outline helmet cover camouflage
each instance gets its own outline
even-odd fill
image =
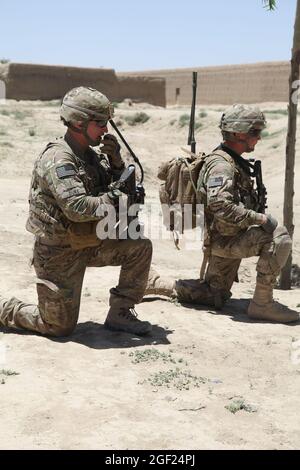
[[[104,124],[113,117],[113,107],[108,99],[105,95],[94,89],[89,87],[78,87],[70,90],[64,97],[61,105],[60,112],[61,119],[66,123],[81,122],[87,122],[91,120],[103,121]]]
[[[220,125],[221,130],[226,132],[237,133],[248,133],[252,130],[263,130],[266,126],[266,120],[264,115],[261,110],[257,107],[250,106],[241,104],[235,104],[224,112],[221,118]]]

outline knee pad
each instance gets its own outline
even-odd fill
[[[292,248],[292,241],[288,232],[285,227],[278,227],[274,232],[274,236],[273,240],[274,244],[274,255],[277,262],[281,269],[285,265]]]

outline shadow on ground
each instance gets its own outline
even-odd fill
[[[157,325],[153,325],[152,333],[144,336],[138,336],[122,332],[115,332],[105,329],[103,325],[92,321],[86,321],[88,322],[79,323],[74,331],[70,336],[64,337],[45,337],[45,339],[55,342],[62,343],[66,343],[73,342],[81,344],[93,349],[127,348],[146,345],[171,344],[167,337],[168,335],[173,333],[173,330],[166,329]],[[0,331],[7,334],[28,335],[39,335],[36,333],[24,330],[14,330],[6,328],[1,328]]]

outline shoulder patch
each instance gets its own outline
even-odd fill
[[[210,177],[208,180],[208,188],[219,187],[223,185],[224,178],[222,177],[224,176],[213,176],[215,177]]]
[[[63,164],[65,165],[58,166],[56,169],[56,173],[59,179],[63,179],[71,176],[76,175],[76,171],[73,165],[71,164]]]

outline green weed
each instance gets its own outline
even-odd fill
[[[147,114],[143,112],[138,112],[134,114],[127,116],[124,118],[128,125],[133,126],[137,125],[138,124],[143,124],[147,122],[150,118],[151,117]]]
[[[176,363],[176,360],[169,354],[159,352],[157,349],[151,348],[153,349],[147,349],[139,351],[139,350],[134,351],[129,354],[130,357],[133,357],[132,362],[133,363],[135,364],[143,362],[155,362],[159,360],[161,360],[165,363],[167,362]]]
[[[283,130],[284,129],[279,129],[279,130],[272,132],[266,131],[268,130],[263,130],[261,134],[261,137],[266,139],[267,137],[267,139],[276,137],[282,134]]]
[[[225,408],[229,410],[230,412],[234,414],[239,411],[241,410],[245,410],[245,411],[250,413],[257,412],[257,408],[254,406],[250,404],[246,403],[243,397],[238,397],[234,399],[233,399],[231,403],[230,404],[225,406]]]
[[[14,111],[14,118],[17,120],[23,120],[28,117],[32,116],[32,112],[23,110],[24,111],[16,110],[18,111]]]
[[[161,371],[157,373],[151,375],[148,380],[152,386],[159,387],[163,386],[169,388],[173,387],[179,390],[188,390],[192,387],[198,387],[202,384],[206,383],[207,379],[201,377],[193,376],[190,372],[186,371],[182,371],[178,368],[165,371]]]
[[[190,116],[188,114],[184,114],[179,117],[179,126],[182,127],[186,126],[188,125],[190,120]]]
[[[19,375],[19,373],[8,369],[3,369],[1,370],[0,371],[0,375],[10,376]]]
[[[121,127],[123,125],[123,121],[120,119],[119,119],[115,121],[115,123],[117,127]]]
[[[3,147],[12,148],[14,147],[12,143],[8,142],[0,142],[0,145]]]

